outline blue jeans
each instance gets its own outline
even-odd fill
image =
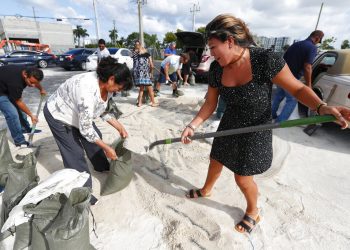
[[[217,105],[216,115],[218,119],[221,119],[226,109],[226,104],[221,96],[219,96],[218,107]]]
[[[8,128],[14,141],[15,145],[18,145],[23,144],[26,142],[22,129],[22,123],[23,125],[23,130],[27,130],[30,126],[26,118],[26,115],[22,112],[9,100],[8,96],[0,96],[0,110],[3,114],[6,120]]]
[[[277,90],[273,99],[272,108],[272,118],[274,118],[276,122],[280,122],[283,121],[288,120],[294,109],[297,103],[297,100],[285,90],[277,86]],[[283,100],[285,98],[286,98],[286,102],[280,114],[278,116],[277,113],[280,104]]]

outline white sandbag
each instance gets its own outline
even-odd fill
[[[31,203],[35,204],[55,193],[64,193],[68,198],[72,189],[83,186],[89,177],[89,174],[85,172],[81,173],[76,170],[72,169],[61,169],[63,170],[56,171],[45,180],[40,183],[34,188],[29,191],[20,202],[19,204],[12,209],[7,220],[6,221],[1,230],[1,232],[4,232],[13,226],[17,226],[28,221],[29,221],[30,216],[26,215],[23,210],[23,206]]]

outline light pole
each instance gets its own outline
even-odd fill
[[[317,30],[318,25],[320,18],[323,6],[324,3],[322,2],[319,13],[316,25],[315,30]]]
[[[99,27],[99,23],[97,11],[95,0],[93,0],[94,13],[95,17],[95,22],[96,32],[97,40],[101,39],[100,38]]]
[[[193,13],[192,20],[192,30],[194,33],[195,29],[195,13],[200,11],[200,8],[199,3],[195,4],[194,2],[193,7],[194,8],[190,9],[191,14],[192,13]]]
[[[39,23],[36,18],[35,8],[33,7],[32,6],[33,11],[33,15],[36,26],[37,32],[38,32],[38,36],[39,44],[42,43],[42,40],[40,27]]]
[[[140,43],[143,48],[144,46],[144,40],[143,29],[142,12],[142,5],[146,3],[146,0],[137,0],[138,8],[139,25],[139,31]]]

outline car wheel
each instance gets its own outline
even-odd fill
[[[65,70],[70,71],[72,69],[69,67],[64,67]]]
[[[49,65],[48,64],[45,60],[39,60],[38,62],[38,66],[41,68],[45,68]]]
[[[6,65],[4,63],[0,61],[0,67]]]
[[[86,71],[86,62],[84,61],[82,61],[80,67],[82,70]]]

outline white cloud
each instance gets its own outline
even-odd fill
[[[315,27],[321,3],[325,2],[318,28],[324,31],[326,37],[337,37],[337,47],[345,39],[350,39],[350,5],[345,0],[310,0],[306,1],[296,0],[249,0],[243,1],[221,0],[217,1],[209,0],[197,0],[193,1],[183,0],[147,0],[147,4],[143,6],[144,22],[144,31],[151,34],[157,34],[161,40],[166,32],[178,29],[192,30],[192,14],[190,10],[195,2],[199,2],[200,11],[196,13],[196,28],[204,26],[217,15],[223,13],[230,13],[244,20],[254,34],[268,36],[287,36],[299,39],[306,38]],[[113,20],[116,21],[119,37],[127,35],[138,30],[138,16],[136,0],[96,0],[102,36],[108,39],[108,30],[113,29]],[[37,12],[56,17],[84,17],[94,18],[92,0],[12,0],[25,6],[27,12],[31,13],[31,6],[35,6]],[[95,37],[95,24],[91,21],[86,21],[81,24],[87,29],[91,37]],[[74,26],[78,22],[70,21]]]

